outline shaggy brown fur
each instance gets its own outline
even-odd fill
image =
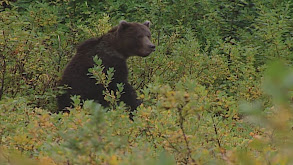
[[[120,21],[119,25],[110,30],[108,33],[98,38],[90,39],[84,42],[77,48],[77,52],[65,69],[62,78],[60,85],[67,85],[72,89],[67,89],[63,95],[58,96],[58,103],[59,111],[64,111],[66,108],[71,106],[70,95],[80,95],[82,100],[90,99],[96,101],[104,106],[108,106],[108,102],[104,101],[103,91],[104,89],[102,85],[96,84],[96,80],[88,76],[88,69],[94,66],[93,57],[97,55],[102,61],[102,63],[106,70],[112,66],[115,70],[113,79],[108,88],[115,91],[117,88],[117,83],[124,83],[124,92],[121,97],[121,101],[125,102],[130,107],[132,112],[140,105],[141,101],[137,99],[136,93],[132,86],[128,82],[128,70],[126,62],[127,58],[134,55],[138,56],[145,57],[155,50],[155,45],[150,40],[151,34],[149,28],[150,22],[146,21],[144,24],[136,23],[129,23],[125,21]]]

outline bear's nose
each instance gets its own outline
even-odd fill
[[[154,45],[149,45],[149,47],[154,50],[155,50],[156,46]]]

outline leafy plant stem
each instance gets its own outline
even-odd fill
[[[218,137],[218,133],[216,125],[214,119],[214,117],[212,117],[213,125],[216,136],[216,138],[218,146],[219,147],[221,148],[221,144],[219,138]]]
[[[179,125],[183,135],[186,146],[188,152],[187,153],[187,157],[186,155],[185,162],[183,163],[188,164],[188,161],[190,157],[192,160],[191,156],[191,150],[189,146],[189,143],[187,139],[184,127],[184,118],[182,114],[182,108],[178,108],[179,118]]]

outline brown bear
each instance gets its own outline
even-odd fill
[[[96,84],[96,80],[88,75],[88,69],[94,67],[93,57],[97,55],[102,60],[102,64],[105,68],[105,71],[111,67],[115,70],[112,82],[109,85],[109,89],[116,91],[117,87],[117,83],[124,83],[124,89],[120,99],[122,101],[133,111],[141,104],[141,101],[137,99],[136,93],[132,86],[128,83],[128,70],[126,61],[128,57],[136,55],[137,56],[146,57],[155,50],[155,45],[150,41],[151,37],[151,33],[149,29],[150,23],[148,20],[142,24],[138,23],[132,23],[121,20],[119,25],[113,28],[107,33],[98,38],[95,38],[87,40],[78,46],[76,55],[71,60],[65,69],[62,77],[60,85],[68,85],[69,89],[66,89],[65,93],[57,97],[59,111],[67,111],[66,108],[71,106],[71,101],[70,97],[73,95],[80,95],[82,100],[94,100],[104,106],[109,106],[108,102],[104,100],[103,90],[105,90],[101,84]]]

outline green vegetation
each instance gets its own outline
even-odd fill
[[[0,0],[0,76],[0,164],[142,164],[293,164],[293,15],[293,3],[289,0],[223,0],[219,1],[205,0],[147,0],[121,1],[103,0],[98,1],[84,0],[18,0],[12,3],[7,0]],[[119,96],[120,91],[105,91],[105,95],[111,103],[110,111],[91,101],[81,102],[78,96],[72,96],[74,107],[69,114],[56,114],[56,95],[63,91],[57,85],[66,64],[75,53],[75,47],[84,40],[101,35],[124,19],[133,22],[151,21],[152,38],[157,47],[157,51],[146,58],[131,57],[128,62],[130,70],[130,81],[136,89],[139,96],[144,101],[135,115],[134,122],[130,121],[124,104],[116,105],[114,92]],[[97,73],[102,67],[96,58],[97,66],[91,70],[93,77],[103,76],[106,87],[113,71],[101,75]],[[4,9],[4,3],[11,6]]]

